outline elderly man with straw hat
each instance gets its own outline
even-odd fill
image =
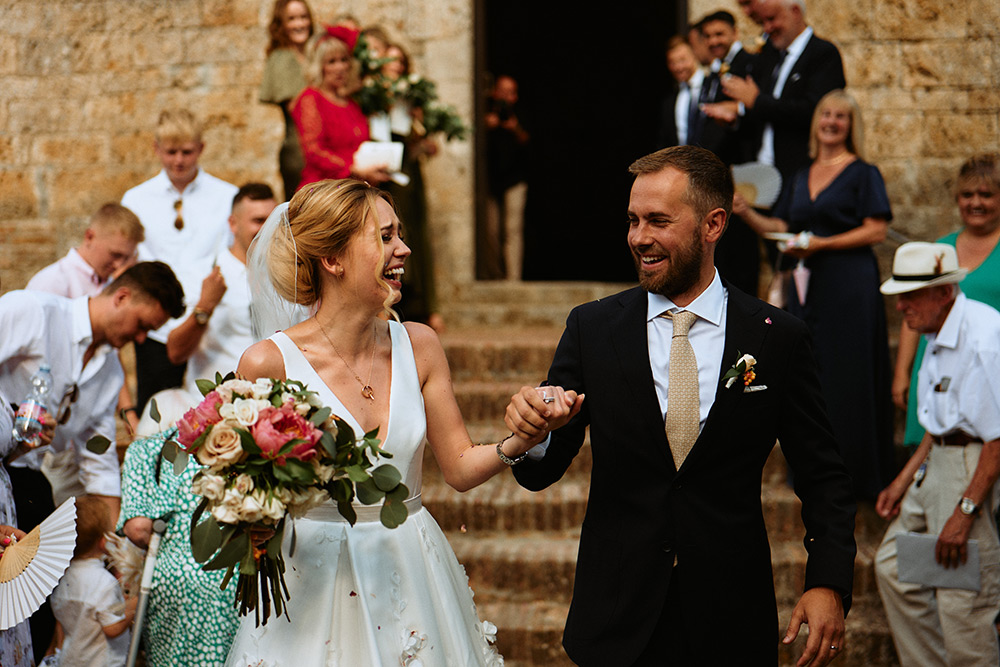
[[[957,287],[968,271],[959,267],[954,246],[918,242],[903,244],[894,255],[893,276],[880,287],[884,295],[898,294],[897,306],[908,326],[927,337],[927,353],[919,370],[918,419],[927,431],[921,444],[895,480],[879,495],[876,508],[885,519],[895,516],[876,555],[877,582],[902,665],[997,665],[1000,657],[994,619],[1000,609],[1000,547],[994,515],[997,505],[996,481],[1000,475],[1000,313],[985,304],[968,299]],[[932,563],[929,555],[923,569],[930,575],[910,576],[899,563],[908,555],[900,537],[907,532],[937,535]],[[979,590],[933,586],[926,582],[966,565],[973,539],[979,555]]]

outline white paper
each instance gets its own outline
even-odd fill
[[[400,142],[379,142],[367,141],[362,143],[354,155],[353,160],[355,168],[360,169],[382,166],[386,167],[389,172],[397,172],[401,170],[404,144]]]
[[[910,532],[896,536],[897,548],[898,580],[904,583],[913,583],[940,588],[952,588],[969,590],[978,592],[981,588],[980,575],[980,560],[977,540],[968,540],[966,563],[955,568],[946,568],[936,562],[935,555],[935,547],[939,535]]]

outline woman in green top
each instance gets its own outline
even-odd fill
[[[285,200],[289,199],[297,189],[304,162],[295,125],[289,111],[289,105],[306,86],[304,74],[305,57],[304,53],[306,45],[313,33],[312,11],[304,0],[276,0],[269,28],[270,39],[259,98],[261,102],[277,104],[282,110],[285,123],[285,136],[279,155],[279,167],[283,182]]]
[[[980,301],[1000,310],[1000,210],[1000,154],[992,153],[973,156],[961,166],[955,190],[956,201],[963,225],[961,229],[938,240],[956,247],[959,265],[971,271],[961,284],[961,290],[971,299]],[[903,322],[901,326],[893,386],[893,399],[897,406],[907,410],[906,429],[904,444],[915,447],[920,443],[924,430],[917,420],[916,381],[926,343],[923,338],[911,330]]]

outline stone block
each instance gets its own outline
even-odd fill
[[[45,29],[49,34],[58,35],[78,35],[105,30],[108,18],[108,12],[113,10],[107,3],[95,2],[48,2],[39,4],[45,8]]]
[[[164,29],[197,26],[201,22],[200,0],[172,0],[166,3],[159,0],[133,0],[127,1],[113,0],[108,12],[105,30],[124,35],[146,35],[150,32]]]
[[[76,40],[68,40],[49,35],[45,38],[22,39],[17,50],[17,70],[19,74],[39,77],[57,74],[69,74],[73,72],[74,64],[74,50],[76,46]]]
[[[219,63],[204,67],[208,85],[214,87],[247,86],[255,90],[260,84],[263,74],[264,59],[262,58],[258,61],[252,61],[241,63]],[[259,52],[263,53],[263,46]]]
[[[873,32],[874,3],[862,2],[843,2],[843,0],[809,0],[808,4],[807,19],[819,36],[835,42],[842,47],[845,40],[870,40]]]
[[[38,197],[35,189],[33,172],[26,169],[14,169],[6,168],[0,170],[0,201],[4,202],[0,209],[0,219],[30,218],[39,214]],[[0,237],[5,238],[4,245],[7,241],[6,237]]]
[[[23,37],[36,37],[41,34],[47,33],[46,3],[15,1],[13,2],[4,2],[2,7],[3,23],[3,33]]]
[[[840,47],[844,64],[845,76],[852,91],[862,88],[874,87],[898,87],[901,76],[900,66],[901,52],[898,43],[890,42],[856,41]]]
[[[105,164],[82,168],[78,167],[59,169],[53,168],[44,176],[49,206],[49,214],[54,220],[74,216],[89,216],[102,204],[109,201],[119,201],[126,190],[146,179],[132,171]]]
[[[239,1],[229,0],[203,0],[201,8],[202,25],[212,26],[227,25],[240,25],[257,27],[263,34],[266,24],[260,21],[258,3],[250,2],[246,0]],[[267,5],[269,10],[273,5],[273,3],[260,3]]]
[[[0,75],[7,74],[14,74],[17,70],[17,56],[19,39],[9,35],[0,35]]]
[[[104,135],[74,135],[41,136],[35,139],[32,145],[31,157],[34,163],[49,165],[62,165],[106,163],[108,159],[108,137]]]
[[[996,136],[998,130],[996,113],[971,113],[962,115],[953,113],[931,113],[926,114],[924,124],[924,145],[921,155],[935,157],[964,157],[983,150],[984,146],[983,136]]]
[[[902,48],[902,85],[907,88],[943,86],[948,87],[974,86],[981,87],[990,85],[992,81],[992,43],[988,40],[936,40],[911,43],[903,43]]]
[[[154,140],[152,130],[143,131],[137,130],[131,132],[113,135],[110,142],[110,163],[115,164],[140,165],[148,163],[155,159],[153,146]]]
[[[866,130],[866,142],[872,153],[884,157],[918,157],[924,147],[923,115],[918,112],[877,112],[865,116]]]
[[[29,164],[29,138],[20,135],[0,134],[0,164],[7,166],[23,166]]]
[[[247,59],[247,51],[260,53],[262,60],[265,43],[265,38],[260,28],[256,26],[249,28],[241,26],[222,26],[223,27],[189,29],[183,33],[184,53],[184,62],[193,63],[242,62]]]
[[[967,4],[966,0],[882,0],[874,4],[872,11],[872,36],[877,39],[905,39],[909,40],[953,38],[962,38],[966,35]]]
[[[981,38],[992,37],[995,48],[997,38],[1000,34],[1000,4],[992,0],[966,0],[965,4],[967,8],[967,35],[972,38]]]
[[[187,30],[181,29],[165,29],[148,33],[145,38],[131,43],[133,61],[137,67],[153,67],[183,62],[185,53],[184,40]]]

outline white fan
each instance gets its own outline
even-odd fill
[[[57,585],[72,559],[76,541],[76,517],[75,498],[70,498],[23,538],[5,549],[0,557],[0,630],[8,629],[27,618],[37,610]]]
[[[743,195],[752,206],[760,208],[770,208],[776,202],[781,190],[782,180],[780,172],[773,166],[757,162],[732,166],[732,172],[736,191]]]

